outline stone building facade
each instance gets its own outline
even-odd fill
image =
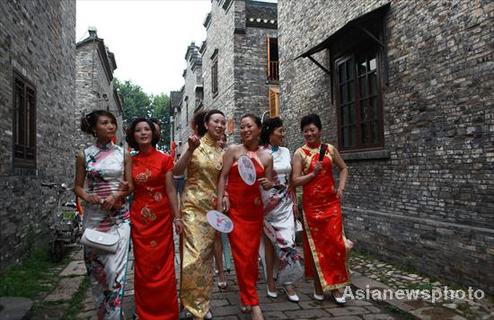
[[[103,39],[98,37],[95,27],[90,27],[88,31],[90,36],[76,44],[76,102],[77,104],[75,122],[74,126],[79,127],[81,116],[97,109],[106,110],[112,112],[117,119],[118,125],[117,136],[117,144],[123,145],[125,135],[122,122],[123,112],[122,99],[116,90],[113,86],[113,73],[117,66],[114,54],[108,50]],[[79,130],[79,138],[75,144],[80,150],[95,140]]]
[[[22,256],[47,234],[50,212],[55,202],[55,191],[41,187],[41,182],[72,183],[74,170],[74,150],[71,142],[75,137],[73,118],[76,106],[75,99],[75,23],[76,3],[70,0],[0,1],[0,129],[2,133],[0,137],[0,219],[1,223],[0,240],[0,272],[17,263]]]
[[[176,127],[180,124],[178,113],[181,109],[182,103],[182,99],[183,91],[170,91],[170,107],[169,111],[170,117],[170,142],[177,144],[180,140],[179,128]]]
[[[494,170],[493,53],[492,49],[494,5],[486,1],[328,1],[301,0],[297,1],[280,1],[278,5],[280,57],[281,113],[286,122],[287,138],[291,151],[303,143],[298,122],[302,116],[311,112],[319,113],[323,121],[324,139],[338,147],[349,167],[349,179],[344,202],[345,230],[349,238],[356,240],[358,247],[390,260],[398,261],[431,275],[494,291]]]
[[[175,118],[175,133],[174,140],[177,144],[177,152],[180,153],[183,146],[191,133],[191,128],[190,123],[195,112],[200,110],[203,106],[203,91],[202,68],[202,60],[199,51],[199,47],[192,42],[188,47],[185,56],[186,64],[186,68],[183,73],[184,85],[180,95],[181,100],[174,114]]]
[[[204,107],[208,109],[216,108],[225,112],[229,123],[227,132],[231,141],[238,140],[238,131],[240,116],[246,113],[253,113],[260,116],[269,110],[268,94],[270,89],[278,90],[277,15],[276,3],[271,3],[247,0],[212,0],[212,10],[205,19],[204,25],[207,30],[207,37],[201,46],[202,68]],[[186,79],[185,88],[191,86]],[[184,127],[185,123],[181,122],[180,127]]]

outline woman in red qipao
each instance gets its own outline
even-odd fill
[[[173,221],[178,233],[183,229],[177,205],[176,191],[172,179],[173,160],[170,156],[160,152],[155,149],[158,138],[152,122],[144,118],[139,118],[134,121],[129,129],[127,137],[130,146],[139,151],[133,158],[132,175],[135,188],[134,199],[131,210],[131,233],[134,250],[135,266],[135,281],[134,279],[136,313],[139,319],[164,319],[175,320],[179,318],[174,262]]]
[[[229,235],[230,243],[234,260],[241,301],[243,305],[242,311],[252,313],[252,320],[263,320],[256,288],[256,282],[258,274],[258,253],[263,227],[263,206],[261,198],[261,187],[267,190],[272,186],[270,180],[273,163],[271,155],[259,148],[259,138],[261,131],[261,121],[257,116],[248,114],[241,117],[240,132],[243,144],[231,146],[224,154],[223,168],[218,182],[218,198],[223,200],[218,202],[218,211],[227,210],[234,225],[233,231]],[[253,185],[247,185],[241,178],[237,162],[241,156],[247,155],[255,166],[256,180]],[[228,178],[227,197],[225,191],[225,186]]]
[[[323,301],[325,292],[331,292],[336,302],[343,305],[346,301],[338,289],[346,286],[350,282],[348,269],[340,201],[343,195],[348,173],[347,167],[336,148],[331,145],[321,143],[321,131],[322,127],[319,115],[311,114],[301,118],[301,128],[306,144],[296,151],[293,158],[292,182],[294,186],[303,186],[303,207],[304,227],[311,252],[305,252],[305,258],[311,260],[314,271],[314,299]],[[340,169],[338,188],[336,190],[332,172],[333,163]]]

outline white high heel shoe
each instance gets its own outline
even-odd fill
[[[299,296],[295,293],[291,295],[288,292],[287,288],[285,286],[283,289],[285,292],[287,296],[289,301],[293,302],[298,303],[300,300]]]
[[[346,302],[346,298],[343,296],[338,297],[333,294],[332,295],[335,301],[338,305],[344,305]]]
[[[324,299],[324,295],[321,295],[317,294],[314,290],[313,297],[314,299],[318,301],[323,301]]]
[[[277,291],[271,292],[269,289],[269,287],[266,288],[267,296],[270,298],[276,299],[278,296],[278,295]]]

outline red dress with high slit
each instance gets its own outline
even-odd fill
[[[346,286],[350,282],[347,261],[347,254],[345,244],[340,201],[336,194],[335,184],[332,173],[332,158],[330,150],[335,147],[328,145],[328,149],[325,154],[322,163],[322,168],[315,178],[303,186],[303,208],[304,228],[306,239],[304,250],[304,255],[306,259],[306,269],[311,270],[313,261],[323,289],[327,291]],[[319,158],[320,146],[311,147],[305,145],[296,151],[301,157],[303,162],[302,170],[304,175],[312,172]],[[310,277],[311,272],[305,274]]]
[[[135,188],[134,199],[131,210],[131,232],[134,251],[134,272],[135,306],[137,315],[141,319],[163,319],[174,320],[178,319],[178,304],[174,263],[174,253],[172,215],[168,198],[166,193],[165,180],[165,174],[173,168],[173,158],[154,149],[146,153],[141,152],[133,157],[132,175]]]
[[[254,306],[259,304],[259,301],[256,288],[256,282],[258,275],[258,253],[263,227],[263,207],[261,197],[260,185],[257,180],[254,184],[250,186],[244,183],[240,176],[237,163],[234,163],[229,173],[227,190],[230,201],[229,217],[233,220],[234,226],[233,230],[229,235],[230,244],[235,265],[236,274],[240,292],[241,303],[246,306]],[[248,155],[251,159],[255,167],[257,179],[264,177],[264,168],[255,153],[249,151]]]

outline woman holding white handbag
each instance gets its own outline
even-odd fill
[[[85,201],[85,208],[83,221],[84,233],[81,241],[84,245],[84,258],[96,304],[98,319],[122,319],[122,301],[125,281],[130,233],[128,206],[125,199],[133,189],[131,174],[131,160],[123,148],[113,143],[117,126],[116,119],[112,113],[102,110],[96,110],[81,118],[81,131],[93,135],[96,139],[94,144],[78,153],[76,161],[75,194]],[[129,184],[127,190],[119,190],[119,184],[124,181]]]

